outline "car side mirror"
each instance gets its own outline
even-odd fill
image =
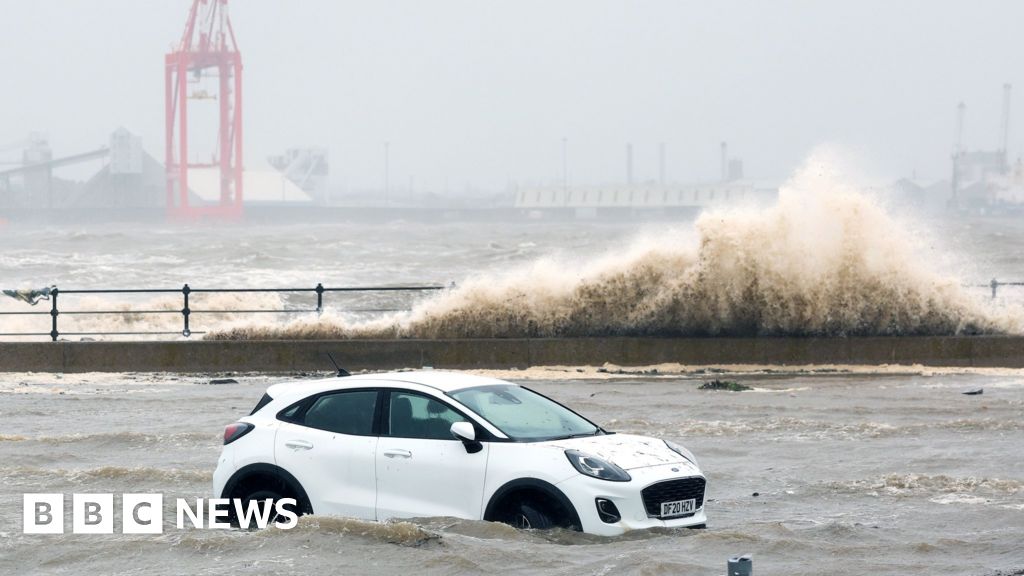
[[[476,453],[482,450],[482,444],[476,440],[476,436],[474,426],[470,422],[460,421],[452,424],[450,430],[453,437],[458,440],[462,441],[468,454]]]

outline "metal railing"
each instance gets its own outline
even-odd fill
[[[0,332],[0,337],[29,337],[48,336],[55,342],[61,336],[183,336],[187,338],[194,334],[205,334],[205,331],[193,331],[190,326],[190,317],[195,314],[321,314],[324,310],[324,296],[328,293],[409,293],[436,291],[453,288],[454,284],[449,285],[325,287],[320,282],[313,288],[192,288],[187,284],[175,289],[59,289],[54,285],[41,294],[43,299],[49,298],[51,308],[47,311],[10,311],[0,310],[0,316],[51,316],[51,328],[50,332]],[[58,320],[62,316],[87,316],[92,315],[180,315],[182,323],[181,331],[153,330],[60,332]],[[88,295],[92,294],[180,294],[182,298],[182,309],[156,309],[86,310],[62,310],[58,307],[59,295]],[[315,308],[192,308],[190,304],[190,294],[210,294],[273,293],[279,294],[294,293],[312,293],[316,295]],[[999,281],[993,278],[988,284],[964,284],[965,287],[991,289],[991,299],[997,298],[1000,286],[1022,287],[1024,282],[1018,281]],[[382,313],[403,311],[407,308],[359,308],[342,310],[347,312],[364,313]]]
[[[994,299],[997,297],[997,293],[1000,286],[1024,286],[1024,282],[1015,281],[1005,282],[998,281],[998,280],[994,278],[986,285],[981,285],[976,287],[987,287],[991,289],[991,298]]]
[[[328,293],[407,293],[437,291],[450,288],[454,285],[326,287],[319,283],[313,288],[192,288],[187,284],[177,289],[60,289],[53,285],[41,297],[50,301],[50,311],[0,311],[0,316],[35,316],[49,315],[51,319],[51,332],[0,332],[0,337],[49,336],[53,342],[61,336],[141,336],[178,335],[186,337],[206,332],[190,330],[190,317],[196,314],[322,314],[324,310],[324,296]],[[115,315],[169,315],[180,315],[182,319],[182,331],[104,331],[60,332],[58,322],[60,316]],[[315,308],[195,309],[190,306],[190,295],[199,293],[215,294],[252,293],[316,293]],[[179,309],[69,310],[61,310],[58,305],[60,295],[80,295],[115,294],[181,294],[183,306]],[[409,308],[360,308],[346,310],[350,312],[371,313],[399,312]]]

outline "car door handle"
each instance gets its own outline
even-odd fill
[[[411,451],[400,449],[391,449],[390,450],[386,450],[382,453],[387,457],[392,458],[400,457],[401,458],[411,458],[412,456]]]
[[[286,447],[291,448],[295,450],[308,450],[313,448],[313,444],[307,441],[301,440],[289,440],[284,443]]]

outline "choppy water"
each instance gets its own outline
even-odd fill
[[[1,229],[0,282],[4,288],[38,287],[56,283],[62,288],[161,287],[298,287],[388,284],[458,284],[454,290],[432,296],[327,294],[325,315],[258,315],[193,313],[192,331],[220,330],[220,338],[437,337],[647,335],[894,335],[1024,331],[1024,287],[1003,287],[996,301],[988,299],[988,280],[1024,281],[1024,227],[1012,218],[969,221],[958,217],[923,221],[888,204],[884,193],[857,184],[827,155],[813,155],[780,190],[779,204],[768,208],[723,207],[707,212],[694,222],[632,223],[628,222],[374,223],[346,221],[331,225],[159,227],[119,226],[40,230],[11,225]],[[181,315],[143,315],[126,313],[102,317],[61,315],[61,332],[181,330]],[[313,294],[192,295],[192,310],[314,308]],[[181,295],[124,297],[64,295],[65,310],[182,309]],[[0,332],[49,332],[49,316],[0,316]],[[0,311],[32,311],[26,304],[0,297]],[[353,311],[363,309],[409,309],[413,312],[381,315]]]
[[[248,411],[274,377],[237,377],[239,384],[209,385],[209,377],[119,374],[67,376],[25,374],[0,377],[0,573],[221,574],[255,570],[261,573],[424,574],[529,573],[574,574],[722,574],[727,556],[752,552],[756,574],[987,574],[1024,569],[1024,371],[1000,371],[966,374],[932,371],[928,375],[890,370],[883,374],[831,372],[792,374],[753,372],[737,377],[756,390],[742,393],[698,391],[697,387],[709,374],[622,375],[534,371],[522,374],[536,379],[529,384],[614,430],[656,435],[683,442],[697,454],[709,480],[709,530],[636,532],[614,540],[566,532],[518,532],[497,524],[441,518],[386,524],[322,517],[304,518],[296,530],[255,532],[178,530],[168,522],[164,535],[38,536],[20,534],[22,492],[163,492],[166,499],[208,497],[222,426]],[[963,396],[962,391],[984,387],[982,396]]]
[[[147,288],[179,288],[187,282],[194,288],[261,288],[313,287],[319,282],[330,287],[409,284],[448,285],[482,272],[506,270],[551,254],[595,255],[627,241],[637,233],[638,225],[606,223],[594,227],[571,223],[535,223],[409,222],[371,223],[347,221],[335,225],[287,223],[266,227],[229,226],[147,227],[130,225],[86,226],[79,228],[33,228],[11,225],[0,229],[0,288],[37,288],[54,284],[65,289]],[[181,330],[181,317],[125,315],[97,317],[60,317],[62,330]],[[314,308],[315,295],[193,295],[192,308]],[[63,310],[117,309],[118,304],[147,309],[182,309],[181,295],[109,296],[60,296]],[[358,320],[368,316],[348,312],[360,308],[408,308],[417,298],[401,294],[368,296],[329,294],[324,297],[328,310]],[[274,316],[192,315],[193,331],[256,321],[279,326],[296,316]],[[49,317],[0,316],[0,332],[49,331]],[[34,308],[0,295],[0,311],[48,311],[45,301]]]

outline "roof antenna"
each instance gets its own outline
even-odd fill
[[[327,354],[332,363],[337,371],[337,377],[345,377],[350,376],[350,373],[339,365],[336,361],[332,354],[328,350]]]

